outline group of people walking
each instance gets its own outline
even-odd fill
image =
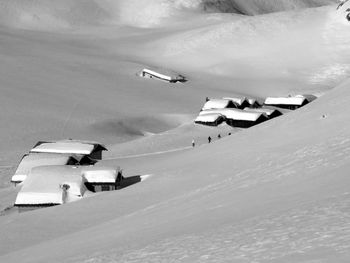
[[[212,138],[210,135],[207,139],[209,144],[210,143],[212,142]],[[193,138],[192,143],[192,147],[195,147],[195,141]],[[220,139],[221,139],[221,134],[218,134],[217,138]],[[231,135],[231,133],[228,133],[228,135]]]

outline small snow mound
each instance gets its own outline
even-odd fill
[[[147,175],[142,175],[140,176],[141,180],[142,181],[146,180],[153,176],[152,174],[145,174]]]

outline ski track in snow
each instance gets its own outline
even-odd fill
[[[317,262],[324,262],[323,252],[328,255],[349,253],[350,247],[350,193],[348,192],[339,196],[330,198],[321,203],[313,203],[301,208],[286,211],[281,214],[271,214],[246,221],[230,226],[223,227],[214,231],[210,230],[202,234],[184,235],[164,240],[151,244],[141,249],[125,253],[113,251],[106,251],[83,258],[73,258],[71,262],[95,263],[114,262],[127,262],[131,263],[142,262],[269,262],[273,260],[286,260],[290,262],[295,262],[295,256],[303,256],[317,252]]]
[[[126,159],[129,158],[143,157],[148,156],[157,155],[169,153],[181,151],[182,151],[193,148],[190,146],[186,147],[185,147],[168,150],[164,151],[160,151],[148,153],[139,154],[131,155],[127,155],[123,156],[115,157],[104,158],[103,161],[110,160]]]
[[[331,196],[324,200],[302,205],[300,207],[277,214],[269,214],[250,219],[231,226],[222,226],[214,230],[209,230],[204,233],[185,235],[164,240],[151,244],[141,249],[126,252],[114,251],[97,252],[83,257],[75,258],[72,262],[94,263],[115,262],[269,262],[273,260],[287,260],[287,262],[295,262],[295,256],[304,256],[303,259],[307,258],[308,253],[312,256],[317,254],[317,262],[324,262],[324,255],[340,255],[346,253],[350,250],[350,191],[336,196]],[[294,175],[305,176],[310,173],[304,170],[317,170],[320,166],[327,167],[338,167],[350,160],[350,139],[345,136],[339,136],[326,141],[299,149],[281,159],[250,169],[225,180],[220,181],[148,207],[131,215],[141,217],[153,212],[175,206],[180,203],[190,203],[202,197],[210,199],[215,193],[254,186]]]

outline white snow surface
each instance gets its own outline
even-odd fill
[[[36,153],[32,153],[32,154],[25,155],[22,159],[17,168],[14,175],[12,177],[11,181],[17,182],[21,182],[25,180],[31,169],[38,166],[53,165],[66,165],[71,157],[72,156],[59,154]]]
[[[0,11],[0,90],[1,124],[0,139],[0,205],[3,210],[0,217],[0,262],[79,262],[337,262],[350,262],[349,168],[350,164],[349,70],[350,48],[349,23],[335,6],[287,11],[287,3],[296,3],[296,8],[311,7],[317,1],[233,1],[255,12],[253,16],[203,12],[191,1],[182,1],[180,6],[162,4],[158,1],[78,1],[2,0]],[[53,138],[77,138],[104,142],[111,150],[100,166],[122,166],[124,175],[145,180],[119,191],[103,193],[60,206],[23,213],[10,209],[18,190],[8,185],[19,159],[34,142]],[[228,94],[239,94],[249,97],[280,97],[286,94],[314,94],[323,96],[302,108],[245,130],[233,129],[227,126],[207,127],[192,124],[206,97],[222,97]],[[180,85],[144,80],[134,74],[147,65],[155,65],[186,73],[191,80]],[[278,8],[282,12],[260,15]],[[206,143],[209,135],[214,139],[211,144]],[[196,147],[191,147],[192,139],[196,140]],[[214,11],[224,9],[220,4]],[[271,6],[265,11],[262,4]],[[80,197],[69,195],[68,200]]]

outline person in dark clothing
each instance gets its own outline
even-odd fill
[[[210,136],[208,138],[208,143],[211,143],[211,139],[212,140]]]
[[[192,143],[192,147],[195,147],[195,140],[193,138]]]
[[[206,97],[206,102],[210,101],[209,100],[209,97]]]
[[[219,135],[218,133],[218,139],[222,138],[221,137],[220,133]]]

